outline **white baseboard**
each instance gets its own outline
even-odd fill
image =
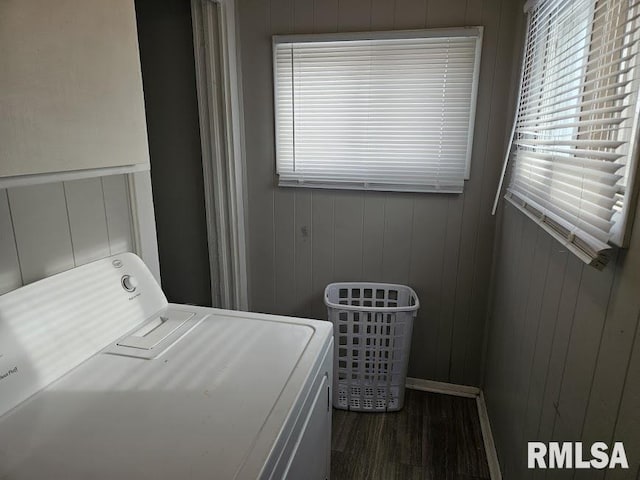
[[[477,396],[476,400],[483,439],[491,480],[502,480],[501,472],[496,449],[492,433],[486,405],[483,393],[480,390],[480,394]]]
[[[477,387],[413,378],[406,378],[406,388],[430,392],[457,396],[476,399],[476,401],[485,451],[489,468],[491,480],[502,480],[502,477],[492,433],[484,396],[481,390]]]
[[[425,391],[471,398],[476,398],[480,393],[480,389],[476,387],[435,381],[408,377],[406,380],[406,387],[410,389]]]

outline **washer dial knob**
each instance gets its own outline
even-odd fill
[[[135,291],[138,285],[138,282],[136,278],[132,276],[128,275],[124,275],[121,280],[122,287],[123,287],[126,291],[131,292]]]

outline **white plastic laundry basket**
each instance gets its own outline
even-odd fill
[[[334,359],[333,406],[339,409],[374,412],[397,411],[403,407],[405,383],[413,322],[419,308],[419,300],[414,290],[404,285],[377,283],[350,283],[331,283],[325,290],[325,303],[328,309],[328,315],[334,326]]]

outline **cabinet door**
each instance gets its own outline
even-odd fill
[[[0,5],[0,156],[0,177],[139,165],[148,165],[148,150],[134,0],[1,0]]]
[[[325,374],[319,387],[302,431],[299,438],[285,477],[288,480],[324,480],[329,479],[331,438],[331,418],[332,414],[330,384],[328,380],[328,374]]]

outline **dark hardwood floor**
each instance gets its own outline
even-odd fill
[[[390,480],[394,479],[447,480],[469,480],[490,479],[475,400],[447,395],[411,390],[406,390],[405,407],[398,413],[360,413],[333,409],[331,480],[350,480],[369,479]]]

